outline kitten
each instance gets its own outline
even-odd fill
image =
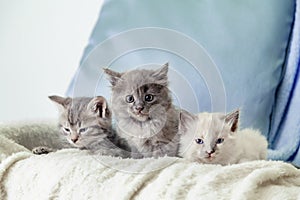
[[[104,97],[100,96],[92,98],[87,97],[71,98],[66,98],[58,96],[50,96],[49,98],[57,105],[60,113],[59,118],[59,130],[65,141],[68,141],[68,145],[64,147],[71,147],[88,150],[95,154],[128,157],[128,152],[124,142],[120,140],[112,129],[111,122],[111,112]],[[34,149],[33,153],[39,154],[51,152],[53,150],[46,147],[39,147]],[[120,149],[119,147],[126,149],[124,150]]]
[[[116,119],[117,131],[118,135],[126,139],[131,148],[132,152],[131,157],[135,158],[154,157],[160,157],[165,155],[172,156],[176,156],[178,151],[178,144],[179,140],[178,129],[179,112],[173,107],[170,92],[168,88],[168,64],[167,64],[156,70],[148,70],[144,69],[138,70],[133,70],[122,73],[116,72],[109,69],[104,69],[105,72],[109,77],[110,82],[112,86],[112,107],[114,115]]]
[[[233,112],[226,115],[219,113],[201,113],[196,116],[185,111],[182,111],[180,115],[180,132],[181,136],[180,145],[180,155],[189,160],[204,163],[226,165],[240,163],[253,160],[262,160],[266,159],[267,151],[267,141],[263,135],[258,131],[250,129],[238,130],[239,110]]]

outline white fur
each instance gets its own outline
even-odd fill
[[[218,113],[201,113],[196,116],[191,116],[189,121],[184,122],[185,129],[180,130],[181,136],[180,145],[180,149],[179,151],[181,156],[189,160],[196,161],[201,163],[218,164],[224,165],[240,163],[253,160],[262,160],[266,159],[267,151],[267,142],[264,136],[261,135],[259,131],[251,129],[238,130],[233,132],[232,133],[230,124],[224,122],[226,115]],[[197,144],[194,140],[200,138],[205,142],[202,144]],[[216,144],[215,141],[219,138],[223,138],[224,142],[220,144]],[[215,153],[211,153],[211,157],[208,157],[207,151],[211,151],[215,146]]]

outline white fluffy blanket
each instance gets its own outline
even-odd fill
[[[158,159],[122,159],[110,157],[94,157],[87,152],[74,149],[66,149],[45,155],[34,155],[28,150],[37,145],[48,143],[55,147],[55,126],[44,124],[1,126],[0,131],[0,199],[23,199],[27,200],[60,199],[64,200],[71,199],[168,199],[255,199],[273,199],[283,200],[292,199],[300,199],[300,171],[289,164],[283,162],[269,161],[258,161],[222,167],[218,165],[206,165],[186,162],[181,159],[166,157]]]

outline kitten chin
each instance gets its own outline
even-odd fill
[[[139,113],[135,113],[129,112],[130,117],[132,121],[136,121],[138,123],[149,121],[151,120],[148,114]]]
[[[167,64],[156,70],[148,70],[144,69],[140,70],[134,70],[122,73],[116,72],[105,68],[105,72],[108,76],[112,86],[112,106],[114,115],[116,119],[118,135],[126,139],[132,148],[132,157],[136,158],[147,157],[158,157],[166,155],[170,156],[174,156],[177,154],[178,146],[178,113],[173,107],[170,93],[168,89],[168,78],[167,76],[168,68]]]

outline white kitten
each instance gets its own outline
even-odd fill
[[[258,131],[250,129],[238,130],[239,110],[233,112],[226,115],[219,113],[202,113],[195,115],[189,113],[183,110],[180,115],[180,123],[179,130],[181,135],[179,152],[181,156],[189,160],[209,164],[219,164],[224,165],[240,163],[253,160],[259,160],[266,159],[267,151],[267,141],[263,135]]]

